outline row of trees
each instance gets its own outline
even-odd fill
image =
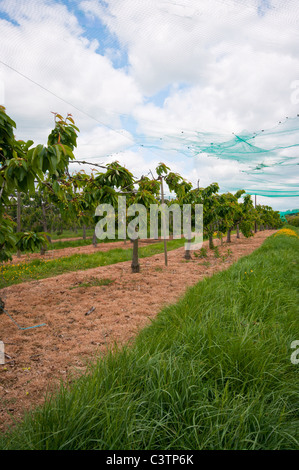
[[[299,211],[298,213],[290,215],[287,215],[285,216],[288,224],[292,225],[296,227],[299,227]]]
[[[95,165],[95,169],[89,174],[84,171],[70,173],[70,165],[73,160],[79,130],[76,126],[70,114],[64,119],[60,114],[54,114],[54,128],[48,137],[47,145],[34,145],[33,141],[16,141],[14,133],[17,124],[7,115],[4,106],[0,108],[0,261],[7,261],[16,250],[22,251],[39,247],[43,249],[49,240],[48,230],[54,227],[56,231],[64,227],[95,225],[103,215],[96,215],[96,209],[99,204],[110,204],[118,215],[118,196],[126,196],[126,223],[130,224],[137,215],[128,213],[128,208],[136,203],[148,208],[153,204],[177,204],[181,207],[188,203],[194,208],[196,204],[203,204],[203,220],[204,234],[209,240],[210,248],[213,248],[213,235],[216,230],[221,236],[227,233],[227,241],[230,242],[231,231],[235,228],[246,237],[252,236],[256,228],[278,227],[281,223],[279,213],[266,206],[254,206],[250,196],[241,190],[234,194],[230,193],[220,194],[218,184],[214,183],[205,188],[195,188],[179,174],[173,172],[163,163],[159,164],[155,172],[137,179],[128,169],[116,162],[106,165]],[[132,271],[139,272],[138,253],[138,237],[133,240],[133,252]],[[118,237],[126,238],[126,228],[121,223],[118,227]],[[167,187],[171,195],[171,199],[166,201],[164,195]],[[22,199],[22,232],[20,221],[20,199]],[[167,265],[167,252],[165,243],[165,261]],[[160,228],[164,221],[160,216]],[[170,234],[173,225],[170,219]],[[186,258],[191,256],[187,249]],[[194,210],[191,216],[194,223]]]

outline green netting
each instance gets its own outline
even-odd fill
[[[223,134],[185,130],[170,131],[158,129],[150,134],[143,135],[140,140],[140,145],[154,151],[177,152],[183,155],[198,159],[202,156],[226,160],[235,161],[240,166],[240,172],[247,174],[245,190],[249,193],[269,197],[299,197],[299,189],[298,169],[299,161],[299,116],[292,118],[286,118],[271,129],[263,129],[257,132],[250,132],[244,131],[238,134],[234,133],[230,136]]]
[[[294,210],[283,211],[285,212],[281,211],[280,214],[281,219],[285,220],[285,221],[287,220],[286,217],[287,216],[298,214],[299,214],[299,209],[292,209]]]

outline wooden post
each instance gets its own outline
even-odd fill
[[[163,233],[164,239],[164,250],[165,266],[169,265],[168,264],[167,251],[167,241],[165,235],[166,224],[165,217],[165,213],[163,213],[162,228],[164,228],[164,235]],[[163,205],[164,203],[164,198],[163,181],[163,177],[161,177],[161,199]]]
[[[46,206],[45,202],[42,201],[42,210],[43,218],[42,223],[44,232],[48,232],[48,229],[46,215]],[[47,236],[48,240],[51,244],[51,237],[48,235]]]
[[[17,232],[21,232],[21,196],[19,190],[17,193]],[[20,258],[21,256],[21,251],[19,250],[17,250],[17,257]]]
[[[257,223],[255,219],[255,221],[254,232],[257,233]],[[255,210],[256,208],[256,194],[255,196]]]
[[[41,199],[42,215],[42,220],[43,230],[44,232],[48,232],[47,222],[46,215],[46,205],[44,201],[42,200]],[[44,245],[41,247],[40,254],[43,255],[44,255],[47,249],[47,247],[48,246]],[[50,243],[51,243],[51,238],[48,234],[47,237],[47,238]]]
[[[97,247],[97,238],[96,233],[94,230],[92,242],[94,247]]]
[[[133,252],[131,268],[133,273],[139,273],[140,271],[139,259],[138,254],[138,236],[136,239],[132,240],[131,240],[133,244]]]

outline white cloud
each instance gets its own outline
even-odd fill
[[[95,161],[119,159],[134,173],[146,173],[162,160],[196,185],[198,178],[203,186],[217,180],[224,189],[251,181],[249,176],[240,172],[240,164],[204,157],[188,158],[176,151],[175,146],[184,130],[184,137],[194,137],[194,131],[222,133],[224,140],[245,129],[254,131],[272,126],[287,116],[298,115],[297,105],[291,97],[295,90],[290,87],[299,77],[298,34],[299,11],[292,0],[271,0],[272,8],[267,8],[267,3],[260,0],[243,1],[237,0],[181,0],[177,3],[165,0],[150,0],[146,2],[135,0],[86,0],[61,3],[55,0],[0,0],[0,10],[6,13],[14,22],[0,19],[1,37],[0,60],[54,93],[50,94],[14,71],[0,64],[0,81],[3,85],[7,111],[18,124],[18,137],[44,142],[53,123],[52,110],[63,114],[72,113],[81,132],[78,144],[78,159],[91,158]],[[138,130],[141,134],[137,140],[140,145],[144,139],[150,143],[150,135],[162,137],[161,147],[150,150],[133,148],[134,132],[131,118],[136,120]],[[87,26],[96,17],[107,29],[87,31]],[[288,208],[296,198],[289,200],[270,199],[271,205],[280,204]],[[297,182],[292,168],[283,174],[284,181]],[[110,47],[101,48],[103,35],[111,33]],[[70,11],[74,5],[87,15],[88,21]],[[112,64],[126,55],[129,60],[118,69]],[[172,151],[163,150],[164,141],[171,143],[170,136],[174,136]],[[131,125],[124,130],[124,117]],[[155,93],[160,93],[160,102],[155,99]]]
[[[111,126],[119,125],[119,113],[127,113],[137,104],[141,102],[142,97],[133,79],[122,70],[116,70],[108,58],[96,53],[97,43],[84,38],[83,31],[74,15],[69,12],[66,7],[56,2],[32,0],[28,9],[28,1],[8,1],[0,2],[0,9],[12,17],[20,25],[13,25],[8,21],[0,20],[2,35],[1,48],[1,60],[22,74],[16,72],[1,65],[1,73],[5,88],[5,102],[8,111],[21,125],[30,122],[31,130],[50,125],[50,111],[65,113],[70,112],[78,117],[82,128],[90,127],[92,120],[88,116],[94,117],[94,122],[102,123]],[[28,77],[43,87],[39,87],[23,76]],[[87,114],[79,113],[78,108]],[[63,98],[63,101],[53,95]],[[48,93],[46,89],[54,94]]]
[[[95,127],[90,132],[86,131],[79,134],[78,141],[78,146],[76,150],[77,159],[84,159],[92,161],[103,159],[107,160],[107,157],[111,154],[115,155],[116,153],[134,145],[134,140],[131,134],[121,129],[116,131],[100,127]]]

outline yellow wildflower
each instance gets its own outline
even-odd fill
[[[298,234],[293,230],[288,228],[282,228],[284,229],[280,229],[274,236],[275,237],[279,235],[294,236],[297,238],[299,238]]]

